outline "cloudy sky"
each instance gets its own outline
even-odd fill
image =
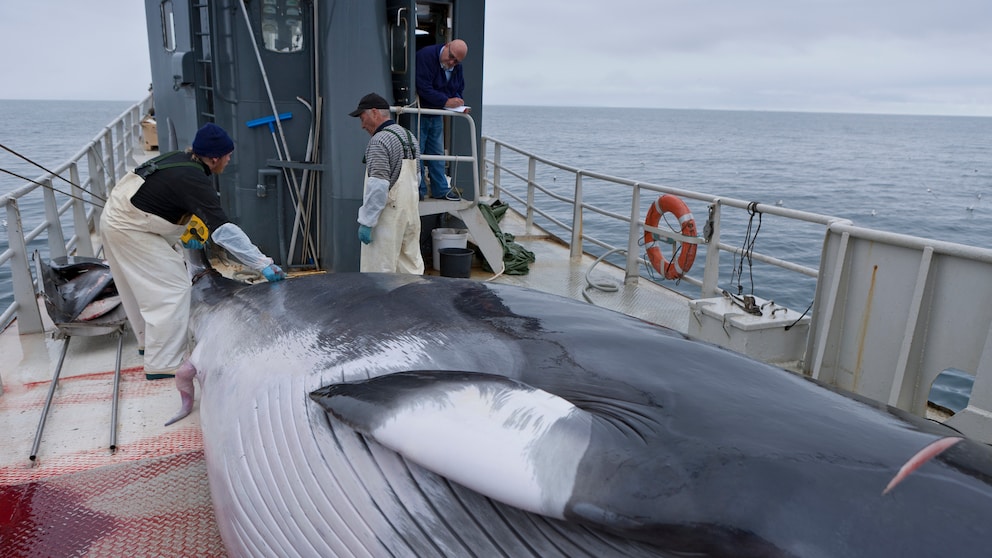
[[[632,0],[491,0],[487,7],[487,25],[485,103],[496,104],[779,110],[992,116],[992,0]],[[145,94],[150,83],[143,2],[139,0],[35,0],[19,2],[0,2],[0,98],[136,100]],[[113,53],[108,66],[90,67],[99,52]]]

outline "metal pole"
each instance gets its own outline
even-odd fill
[[[118,341],[113,389],[113,393],[111,417],[110,449],[111,453],[115,453],[117,446],[118,405],[121,374],[122,355],[124,335],[123,326],[118,332]]]
[[[67,353],[69,343],[71,336],[66,336],[58,363],[51,383],[48,391],[46,399],[29,458],[31,461],[35,461],[40,443],[42,434],[57,384],[62,366]]]

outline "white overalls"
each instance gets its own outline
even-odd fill
[[[360,272],[379,272],[423,274],[424,264],[420,249],[419,184],[420,179],[413,147],[411,143],[404,143],[404,156],[399,177],[389,189],[385,206],[373,231],[372,242],[361,246]],[[365,187],[367,188],[369,177],[366,172]]]
[[[188,345],[188,325],[190,312],[191,284],[183,258],[174,248],[186,226],[173,224],[160,217],[136,208],[130,200],[145,180],[130,171],[114,188],[102,214],[100,228],[104,251],[123,305],[140,347],[145,347],[145,375],[172,374],[185,358]]]

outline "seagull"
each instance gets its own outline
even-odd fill
[[[778,206],[782,206],[784,205],[784,201],[780,199],[776,202],[777,207]]]
[[[876,216],[877,214],[876,210],[874,209],[872,209],[870,215],[872,216]]]

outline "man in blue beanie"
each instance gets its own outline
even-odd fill
[[[270,258],[263,255],[240,228],[230,221],[221,207],[211,176],[224,172],[234,149],[234,142],[219,125],[208,123],[198,130],[189,150],[166,153],[141,165],[115,185],[104,208],[99,226],[105,254],[130,323],[145,356],[145,372],[147,380],[196,373],[187,360],[191,286],[182,255],[174,248],[194,214],[208,227],[211,241],[225,249],[245,265],[260,272],[269,281],[279,281],[287,276]],[[203,248],[202,242],[193,240],[183,244],[187,248]]]

